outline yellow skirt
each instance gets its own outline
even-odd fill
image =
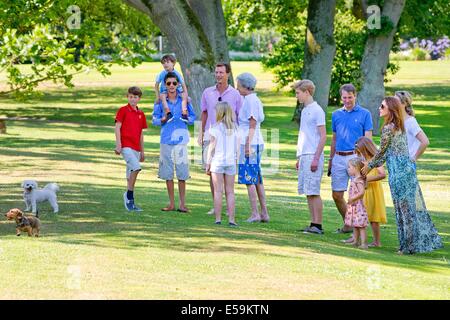
[[[368,215],[369,222],[377,222],[383,224],[387,223],[385,203],[383,190],[382,186],[381,181],[374,181],[368,183],[367,189],[365,191],[363,201],[367,211]],[[368,173],[368,176],[373,176],[377,174],[376,168],[375,168]]]

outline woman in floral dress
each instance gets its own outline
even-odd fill
[[[400,103],[398,99],[394,97],[386,97],[383,101],[380,107],[380,117],[384,117],[384,124],[381,135],[380,149],[370,162],[366,163],[362,171],[365,176],[371,169],[381,166],[385,161],[389,174],[389,184],[394,205],[396,218],[399,243],[399,254],[411,254],[431,251],[443,247],[442,241],[435,228],[426,208],[422,193],[417,178],[413,163],[409,156],[408,147]]]

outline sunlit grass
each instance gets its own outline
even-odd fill
[[[13,207],[23,208],[21,181],[27,178],[36,178],[41,185],[55,181],[62,187],[59,196],[61,214],[53,215],[48,204],[41,205],[42,238],[15,237],[13,223],[0,220],[0,298],[21,299],[210,299],[449,299],[450,175],[449,133],[446,129],[449,120],[450,92],[448,61],[414,64],[402,63],[402,69],[388,86],[388,93],[400,88],[414,91],[417,119],[431,140],[431,145],[419,163],[419,178],[428,209],[445,243],[445,248],[432,253],[409,256],[396,256],[397,240],[395,220],[387,181],[383,181],[388,213],[388,224],[382,228],[383,248],[363,251],[341,245],[343,237],[332,233],[341,223],[331,197],[330,178],[324,176],[322,184],[325,235],[321,238],[296,232],[309,222],[306,199],[296,194],[295,148],[298,127],[290,121],[295,104],[295,97],[271,91],[273,75],[263,71],[258,63],[233,63],[234,75],[247,71],[253,72],[260,81],[259,93],[265,106],[266,120],[262,126],[270,133],[278,129],[279,143],[268,141],[264,161],[265,183],[271,220],[269,224],[248,225],[244,221],[250,212],[246,189],[241,186],[236,187],[238,229],[213,225],[213,218],[205,214],[212,207],[207,178],[196,163],[191,165],[191,178],[188,182],[188,207],[192,210],[190,214],[164,213],[158,210],[167,204],[165,184],[157,178],[159,147],[159,130],[150,126],[145,135],[147,158],[137,182],[136,199],[145,211],[140,215],[126,213],[121,200],[125,185],[123,160],[114,154],[113,120],[117,108],[125,103],[124,90],[132,84],[144,85],[144,98],[141,105],[149,118],[153,99],[152,86],[159,64],[145,64],[135,69],[114,67],[112,76],[104,79],[93,73],[76,78],[77,87],[72,90],[56,87],[47,88],[43,97],[24,102],[0,99],[0,113],[12,117],[28,117],[30,121],[8,121],[8,133],[0,136],[0,214]],[[326,153],[330,143],[330,115],[334,108],[329,108],[327,118],[328,139]],[[277,145],[280,161],[270,159]],[[191,141],[191,152],[198,152],[195,141]],[[270,174],[270,167],[278,169]]]

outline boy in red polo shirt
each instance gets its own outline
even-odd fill
[[[144,140],[143,129],[147,128],[146,118],[144,112],[139,109],[137,105],[141,98],[142,92],[140,88],[136,87],[130,87],[127,94],[128,104],[120,108],[117,113],[115,119],[115,125],[116,145],[115,152],[118,156],[121,153],[126,163],[126,174],[128,191],[123,194],[124,204],[127,211],[142,211],[142,209],[136,206],[134,202],[134,196],[133,192],[137,176],[141,169],[140,162],[144,162]]]

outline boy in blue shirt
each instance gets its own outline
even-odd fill
[[[156,96],[155,105],[161,101],[163,106],[164,111],[164,115],[162,121],[172,122],[173,116],[168,106],[166,98],[167,98],[167,87],[165,84],[165,79],[166,75],[170,72],[175,73],[177,77],[175,84],[178,93],[181,94],[182,100],[182,120],[187,122],[187,101],[188,97],[187,88],[180,73],[175,70],[174,67],[176,63],[176,59],[172,54],[164,55],[161,59],[161,63],[165,69],[157,75],[155,86],[155,92]]]

